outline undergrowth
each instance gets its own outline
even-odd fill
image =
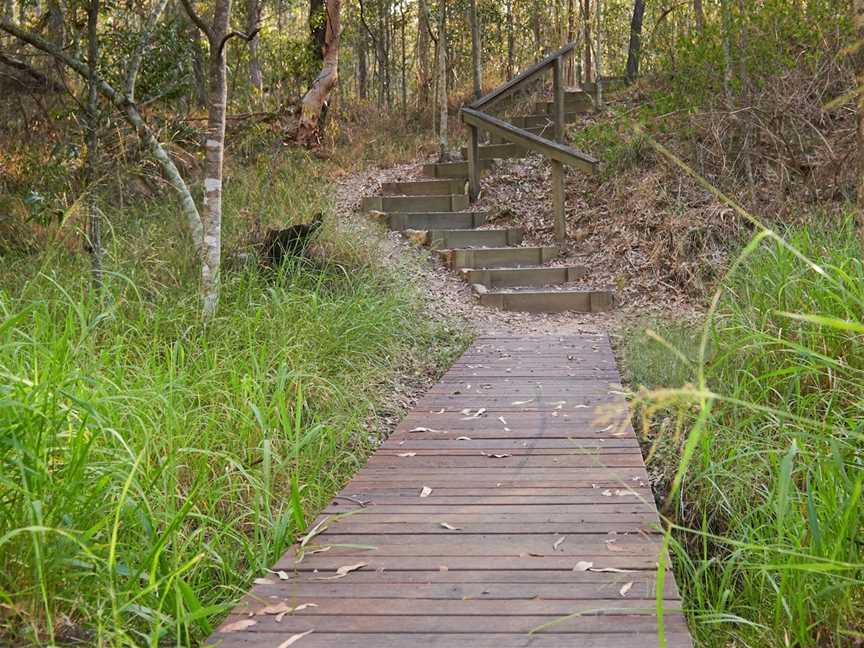
[[[788,233],[788,245],[767,240],[749,247],[750,256],[727,278],[715,317],[709,320],[704,346],[699,329],[675,324],[655,324],[646,350],[644,336],[632,335],[624,353],[634,386],[644,385],[637,400],[641,417],[653,434],[652,472],[664,475],[665,513],[671,517],[674,531],[671,544],[676,571],[695,635],[703,645],[792,646],[839,646],[861,641],[864,622],[861,612],[864,583],[864,515],[861,498],[864,481],[864,321],[864,267],[851,223],[841,228],[809,227]]]
[[[52,245],[42,254],[7,254],[0,277],[0,634],[12,646],[78,640],[90,645],[194,645],[250,585],[251,578],[273,563],[387,432],[380,416],[399,411],[389,398],[397,381],[417,381],[434,374],[464,344],[467,334],[423,316],[419,299],[397,269],[379,264],[374,245],[336,227],[323,164],[293,153],[273,170],[265,161],[229,172],[226,187],[226,265],[219,315],[205,326],[200,321],[193,269],[174,205],[163,196],[109,211],[110,220],[123,235],[109,239],[105,290],[96,292],[87,284],[86,257]],[[248,248],[249,227],[305,221],[321,210],[329,221],[307,260],[287,264],[278,274],[263,272],[236,253]]]

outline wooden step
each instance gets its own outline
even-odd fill
[[[478,146],[478,150],[481,160],[490,159],[497,159],[520,158],[528,155],[528,151],[523,147],[519,145],[511,143],[499,143],[497,144],[487,144]],[[467,159],[468,153],[467,147],[463,147],[461,151],[464,158]]]
[[[380,211],[370,211],[370,216],[376,218],[383,224],[393,230],[399,231],[410,230],[469,230],[484,224],[490,212],[474,211],[436,212],[416,212],[388,213]]]
[[[434,249],[475,248],[502,247],[519,245],[522,241],[524,231],[520,228],[508,228],[504,229],[472,230],[459,229],[451,230],[429,230],[415,233],[411,238],[420,244],[426,245]]]
[[[455,162],[423,164],[423,175],[435,178],[452,178],[467,179],[468,175],[468,164],[465,160]],[[482,171],[488,170],[492,164],[492,159],[481,160],[480,166]]]
[[[488,289],[519,287],[540,287],[565,284],[585,277],[588,273],[588,269],[584,266],[538,267],[475,269],[463,269],[460,273],[464,280],[472,284],[479,284]]]
[[[438,212],[459,211],[468,209],[469,205],[468,197],[463,194],[451,194],[453,195],[430,196],[375,196],[362,198],[362,211],[367,212],[372,211],[395,212]]]
[[[517,127],[524,128],[541,127],[545,126],[550,128],[554,128],[552,114],[534,114],[530,115],[514,117],[510,122]],[[581,113],[575,112],[569,112],[565,114],[565,123],[575,123],[581,117]]]
[[[594,101],[586,94],[588,101],[569,101],[565,102],[565,113],[587,114],[594,111]],[[536,113],[541,114],[545,113],[551,115],[554,110],[554,103],[551,101],[544,101],[535,104],[534,109]]]
[[[488,290],[481,284],[475,284],[474,288],[482,305],[508,311],[539,313],[553,313],[571,311],[586,313],[598,313],[610,310],[614,304],[614,295],[610,291],[600,290],[554,289],[514,289]]]
[[[488,268],[534,266],[541,265],[555,258],[559,252],[557,247],[553,246],[545,247],[509,247],[441,250],[442,257],[449,267],[454,270],[459,270],[465,268]]]
[[[466,189],[465,182],[459,179],[447,179],[439,180],[434,180],[409,181],[401,182],[386,182],[382,183],[381,193],[385,195],[420,196],[434,196],[443,195],[462,194],[466,193]]]

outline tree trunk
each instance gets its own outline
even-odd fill
[[[444,162],[449,161],[448,123],[448,103],[446,49],[446,4],[442,1],[439,11],[439,30],[438,28],[436,83],[438,95],[439,111],[439,161]]]
[[[705,18],[703,4],[703,0],[693,0],[693,7],[695,18],[696,29],[699,34],[704,34],[705,26]]]
[[[322,69],[302,99],[302,110],[300,123],[297,133],[297,141],[305,145],[309,146],[319,141],[319,131],[321,114],[331,92],[338,80],[338,61],[341,30],[341,0],[326,0],[326,24],[323,53],[323,64]]]
[[[602,38],[603,34],[602,25],[602,4],[603,0],[595,0],[596,28],[596,47],[595,52],[596,74],[595,82],[596,92],[596,105],[598,110],[602,110],[604,106],[603,87],[603,72],[602,65],[603,61],[602,50]]]
[[[574,41],[576,37],[575,24],[575,11],[574,0],[568,0],[567,11],[567,32],[566,41],[568,44]],[[565,79],[567,87],[573,88],[576,84],[575,64],[577,55],[571,53],[567,58],[565,70]]]
[[[367,50],[367,41],[366,34],[361,32],[358,36],[357,47],[358,71],[358,95],[361,100],[366,100],[368,93],[368,73]]]
[[[254,34],[248,39],[249,61],[249,72],[250,84],[260,93],[263,87],[263,78],[258,54],[259,42],[259,37],[257,33],[261,19],[261,8],[259,0],[247,0],[246,9],[246,34]]]
[[[722,19],[722,44],[724,63],[723,85],[724,93],[727,102],[731,100],[731,86],[733,78],[732,65],[732,54],[731,50],[732,26],[731,9],[729,5],[730,0],[720,0],[720,7]]]
[[[857,94],[857,136],[858,158],[857,205],[857,229],[862,255],[864,255],[864,90],[864,49],[860,48],[854,57],[856,70]],[[856,41],[860,43],[864,36],[864,0],[853,0],[853,21]]]
[[[419,0],[418,4],[417,43],[417,103],[422,109],[428,106],[430,97],[431,77],[429,63],[429,46],[430,42],[429,33],[430,26],[427,6],[425,0]]]
[[[633,16],[631,22],[630,35],[626,73],[628,83],[633,83],[638,78],[641,49],[641,36],[645,6],[645,0],[634,0]]]
[[[99,121],[97,75],[98,57],[98,17],[100,6],[100,0],[90,0],[87,13],[88,65],[89,70],[88,83],[88,97],[86,114],[87,132],[86,183],[88,214],[88,240],[91,256],[92,278],[95,287],[100,288],[103,282],[103,253],[101,231],[101,214],[96,200],[94,191],[98,165],[98,133]]]
[[[407,115],[407,70],[406,35],[406,17],[404,3],[400,7],[401,14],[400,31],[401,53],[401,90],[402,108],[403,120]]]
[[[593,65],[592,61],[591,38],[591,0],[582,0],[582,20],[583,26],[584,58],[585,82],[589,84],[592,80]]]
[[[472,62],[473,82],[474,96],[479,99],[482,95],[481,48],[479,22],[477,13],[476,0],[469,0],[468,7],[470,27],[471,29],[471,44]]]
[[[204,257],[202,265],[202,282],[203,314],[206,319],[215,315],[219,297],[219,276],[221,256],[222,191],[224,147],[227,101],[227,78],[225,54],[225,39],[228,34],[232,0],[215,0],[212,25],[209,34],[210,58],[208,68],[208,117],[205,147],[204,174],[204,194],[202,219],[204,234]]]
[[[506,16],[507,24],[506,28],[507,32],[507,66],[506,75],[508,80],[512,78],[515,74],[515,42],[514,27],[513,0],[507,0],[506,10],[507,14]]]

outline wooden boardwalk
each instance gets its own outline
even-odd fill
[[[315,648],[507,648],[527,646],[582,648],[649,648],[658,645],[655,587],[660,537],[656,532],[658,519],[640,450],[619,387],[619,377],[606,336],[479,339],[429,392],[318,519],[318,533],[287,553],[257,585],[210,639],[207,645]],[[666,571],[664,625],[668,647],[692,646],[672,574]]]

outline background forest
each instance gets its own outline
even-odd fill
[[[669,525],[668,539],[692,632],[704,646],[854,646],[864,642],[864,569],[862,437],[864,433],[864,267],[857,71],[863,70],[864,3],[838,0],[235,0],[1,0],[0,30],[0,645],[196,646],[362,463],[406,407],[409,394],[436,376],[468,342],[474,328],[417,289],[422,257],[394,260],[377,236],[357,225],[339,188],[365,173],[456,154],[466,138],[458,108],[570,41],[579,43],[564,75],[568,86],[592,87],[601,109],[569,126],[567,141],[603,161],[597,176],[568,173],[568,241],[593,244],[607,256],[617,289],[633,303],[615,325],[656,492]],[[539,241],[551,237],[543,166],[506,170],[518,189],[502,217],[533,226]],[[306,255],[269,268],[262,246],[270,229],[310,223],[320,214],[324,220]],[[611,77],[628,79],[616,93]]]

